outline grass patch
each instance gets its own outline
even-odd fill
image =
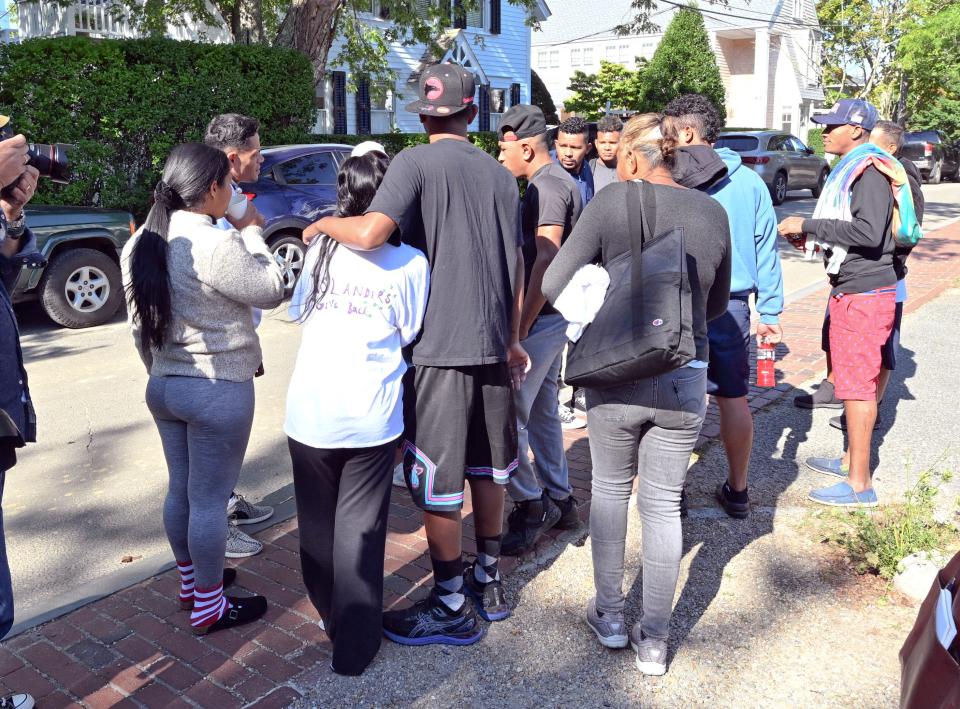
[[[859,511],[845,513],[833,512],[833,528],[825,539],[844,548],[857,572],[861,574],[872,573],[889,580],[895,576],[899,562],[910,554],[938,550],[943,551],[957,544],[956,529],[948,521],[936,519],[935,502],[942,484],[952,479],[952,472],[925,472],[905,495],[903,503],[886,505],[873,512]]]

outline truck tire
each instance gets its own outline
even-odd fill
[[[940,184],[942,177],[942,161],[937,161],[931,169],[927,181],[930,184]]]
[[[101,324],[111,319],[122,303],[122,290],[121,273],[117,264],[106,254],[92,248],[76,248],[59,252],[46,268],[39,287],[42,305],[46,313],[54,322],[69,328],[84,328]]]

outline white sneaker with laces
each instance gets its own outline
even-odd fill
[[[230,497],[227,510],[228,516],[232,517],[237,525],[258,523],[270,518],[274,512],[274,508],[267,505],[254,505],[247,501],[242,495],[234,493]]]
[[[585,428],[587,425],[586,421],[579,417],[569,408],[561,404],[558,408],[558,415],[561,423],[561,427],[566,430],[573,430]]]
[[[35,706],[35,701],[31,695],[24,693],[7,694],[0,698],[0,709],[33,709]]]
[[[241,558],[253,556],[259,553],[263,547],[262,543],[241,531],[238,528],[232,521],[228,521],[226,550],[224,555],[228,558]]]

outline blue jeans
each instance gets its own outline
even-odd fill
[[[565,455],[562,430],[558,415],[558,381],[562,352],[567,342],[566,331],[567,323],[559,313],[539,316],[532,326],[527,338],[521,343],[531,359],[532,367],[520,389],[514,393],[519,439],[518,469],[509,483],[509,491],[512,499],[519,502],[540,499],[544,489],[553,500],[566,500],[571,493],[568,466]],[[528,449],[533,451],[536,470],[529,458]]]
[[[590,528],[597,609],[622,613],[626,601],[622,589],[629,503],[634,479],[639,475],[637,498],[642,527],[642,609],[641,628],[645,636],[660,640],[667,640],[682,551],[682,532],[680,514],[681,493],[690,459],[706,413],[706,370],[683,367],[672,372],[602,390],[585,389],[593,468]]]
[[[14,605],[12,584],[8,561],[6,552],[2,510],[2,498],[5,480],[6,470],[0,468],[0,640],[10,631],[13,624],[14,616]]]

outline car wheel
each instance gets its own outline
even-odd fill
[[[292,293],[295,285],[303,268],[306,250],[306,246],[300,237],[289,235],[284,235],[270,242],[269,247],[281,269],[283,276],[285,293],[285,297],[289,297]]]
[[[771,197],[774,205],[779,205],[783,203],[787,194],[787,178],[786,174],[782,172],[778,172],[775,176],[773,184],[771,188]]]
[[[930,184],[940,184],[942,177],[942,162],[938,162],[934,164],[934,165],[929,174],[927,182]]]
[[[121,272],[117,264],[106,254],[92,248],[77,248],[61,252],[55,256],[44,272],[40,285],[41,302],[46,313],[55,322],[68,328],[84,328],[101,324],[111,319],[120,307],[122,300]]]
[[[829,169],[823,169],[819,175],[817,183],[815,187],[811,189],[812,195],[815,198],[819,198],[822,192],[824,185],[829,173]]]

